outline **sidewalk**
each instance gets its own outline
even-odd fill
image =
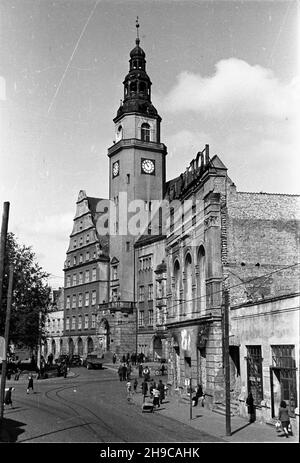
[[[206,408],[199,405],[192,408],[192,420],[190,420],[190,405],[188,400],[181,398],[176,395],[169,395],[165,400],[160,409],[156,409],[154,413],[158,413],[190,426],[211,435],[218,437],[224,441],[238,443],[299,443],[298,436],[291,436],[287,439],[275,430],[275,427],[257,422],[249,424],[246,419],[239,416],[235,416],[231,417],[231,436],[226,436],[226,417],[216,413]],[[138,392],[133,394],[133,402],[142,409],[143,397],[138,386]],[[108,364],[104,364],[105,367],[116,371],[118,365]],[[166,377],[162,376],[154,377],[155,382],[161,379],[166,383]],[[131,379],[137,378],[137,373],[134,369]],[[142,379],[138,378],[140,387]]]

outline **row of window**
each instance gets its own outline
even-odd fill
[[[78,301],[77,300],[77,296],[76,294],[72,295],[72,308],[77,308],[77,302],[78,302],[78,306],[79,308],[83,306],[83,294],[79,292],[78,297]],[[86,291],[84,299],[84,304],[87,308],[90,304],[90,293]],[[96,290],[91,291],[91,304],[92,306],[96,305],[96,300],[97,298],[96,294]],[[71,307],[71,297],[69,294],[66,298],[66,309],[70,309]]]
[[[141,126],[140,139],[143,141],[150,142],[151,140],[151,132],[153,132],[153,130],[148,123],[143,123]],[[124,131],[122,125],[120,125],[117,130],[116,139],[118,141],[124,138]],[[125,96],[127,93],[127,89],[125,89]],[[132,89],[134,87],[131,87],[131,91]],[[149,91],[148,89],[148,93],[149,95]],[[134,84],[135,83],[131,84],[134,85]],[[139,84],[142,85],[142,83]]]
[[[143,310],[139,310],[138,315],[138,326],[140,327],[145,326],[144,313],[144,311]],[[148,325],[153,326],[153,310],[151,309],[152,310],[148,310]]]
[[[72,279],[71,280],[71,275],[67,275],[66,283],[66,287],[76,286],[78,284],[88,283],[91,281],[96,281],[97,275],[97,269],[93,268],[90,276],[90,269],[86,270],[84,275],[83,276],[83,272],[79,272],[78,276],[76,273],[72,275]],[[90,278],[91,275],[91,280]]]
[[[139,258],[139,271],[150,270],[153,268],[152,260],[152,256],[146,256],[148,257],[143,257]]]
[[[63,327],[63,320],[61,319],[48,319],[47,324],[47,331],[50,332],[60,331]]]
[[[85,256],[82,255],[84,254],[80,254],[78,258],[78,256],[74,256],[72,261],[70,258],[67,262],[67,267],[70,267],[71,265],[76,266],[74,265],[80,264],[84,262],[88,262],[90,259],[90,253],[88,250],[85,254]],[[97,255],[95,250],[93,253],[93,259],[96,259]]]
[[[82,236],[78,239],[80,240],[74,239],[73,242],[73,247],[74,249],[77,248],[77,243],[79,247],[80,246],[83,246],[85,244],[89,244],[90,240],[90,236],[88,233],[85,237],[85,241]]]
[[[75,315],[71,317],[71,320],[68,316],[66,319],[66,330],[73,330],[77,329],[78,330],[85,329],[89,329],[90,327],[90,319],[88,314],[84,314],[84,327],[82,318],[83,319],[82,315],[78,315],[77,321]],[[91,328],[95,328],[96,324],[96,318],[95,314],[92,314],[91,323]],[[70,325],[70,319],[71,321],[71,328]],[[77,322],[77,327],[76,326],[76,320]]]
[[[275,368],[277,372],[280,368],[280,384],[282,400],[289,402],[289,408],[293,410],[297,405],[296,380],[295,347],[294,345],[271,345],[272,361],[272,368]],[[247,355],[246,359],[247,363],[247,368],[248,390],[252,392],[255,404],[259,406],[263,398],[263,364],[262,349],[260,345],[255,345],[253,346],[246,346],[247,351]]]
[[[145,299],[145,287],[146,286],[142,285],[140,286],[139,287],[139,302],[143,302]],[[153,300],[153,284],[149,284],[148,287],[148,300]]]

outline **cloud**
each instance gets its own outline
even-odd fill
[[[6,99],[6,81],[4,77],[2,76],[0,76],[0,101],[5,101]]]
[[[295,78],[290,83],[282,83],[274,76],[273,72],[258,65],[253,66],[242,60],[234,58],[219,61],[216,65],[216,73],[210,77],[204,77],[200,75],[187,72],[182,72],[177,79],[177,83],[165,98],[163,102],[163,109],[170,112],[187,111],[192,111],[203,114],[207,118],[233,117],[235,114],[239,119],[242,115],[268,117],[279,119],[293,118],[297,115],[299,104],[299,79]]]
[[[177,121],[173,123],[171,131],[166,138],[168,151],[173,159],[168,164],[168,178],[177,175],[184,170],[198,151],[203,149],[205,144],[209,143],[211,156],[217,153],[228,168],[228,174],[236,184],[239,190],[277,192],[295,194],[299,193],[298,181],[299,163],[299,119],[300,105],[299,78],[295,78],[287,83],[280,82],[271,71],[259,66],[252,66],[241,60],[231,58],[217,63],[215,74],[209,77],[183,72],[178,77],[177,82],[163,100],[163,108],[167,117],[175,113]]]
[[[24,234],[36,236],[54,238],[60,240],[66,241],[72,230],[74,214],[70,213],[62,213],[53,215],[45,216],[44,219],[40,219],[35,221],[30,224],[26,223],[22,224],[22,230]]]

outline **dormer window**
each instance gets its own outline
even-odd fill
[[[150,125],[147,123],[143,123],[141,126],[141,140],[146,141],[150,141]]]

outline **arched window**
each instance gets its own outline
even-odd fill
[[[146,92],[146,86],[145,82],[140,82],[139,85],[139,92],[144,93]]]
[[[185,292],[184,296],[185,302],[185,312],[190,314],[192,311],[192,303],[193,305],[192,296],[192,259],[190,254],[186,254],[185,265],[185,289],[184,287]]]
[[[117,131],[116,137],[116,141],[118,141],[122,139],[123,137],[123,129],[122,125],[119,125]]]
[[[94,344],[92,339],[90,338],[88,338],[87,341],[87,352],[89,353],[93,352],[94,348]]]
[[[148,123],[143,123],[141,126],[141,140],[146,141],[150,141],[150,127]]]
[[[180,301],[180,266],[178,260],[176,260],[174,264],[174,269],[175,289],[175,295],[173,307],[173,315],[180,313],[181,302]]]
[[[131,94],[133,92],[137,92],[137,83],[138,82],[134,81],[130,83],[130,90]]]
[[[204,315],[206,308],[206,272],[205,255],[205,251],[203,246],[200,246],[198,253],[198,260],[199,274],[197,284],[198,306],[200,309],[200,313]]]

